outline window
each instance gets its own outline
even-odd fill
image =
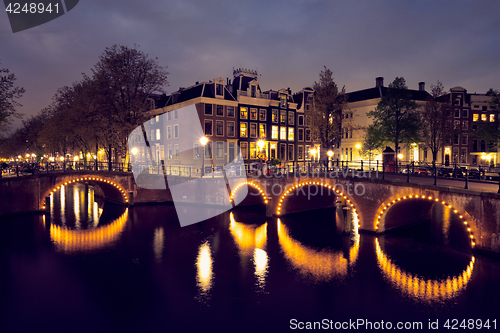
[[[257,109],[255,108],[251,108],[250,111],[250,120],[257,120]]]
[[[311,146],[307,145],[305,147],[305,158],[306,160],[310,160],[310,147]],[[343,148],[342,149],[343,151]]]
[[[252,138],[256,138],[257,136],[257,123],[250,123],[250,137]]]
[[[234,137],[235,135],[235,122],[233,121],[228,121],[227,124],[227,136]]]
[[[248,133],[247,124],[246,122],[242,122],[241,124],[240,122],[240,137],[248,137]]]
[[[198,159],[198,157],[200,153],[199,145],[198,143],[194,143],[193,148],[193,157],[194,159]]]
[[[458,134],[454,134],[453,140],[453,144],[458,145],[459,143],[459,138]]]
[[[174,146],[174,151],[175,159],[178,160],[179,158],[179,145],[177,144],[175,145]]]
[[[224,142],[216,142],[216,158],[219,159],[223,159],[224,155]]]
[[[458,163],[458,152],[459,148],[457,147],[453,147],[453,155],[452,159],[454,160],[451,160],[455,163]]]
[[[467,163],[467,148],[463,147],[461,148],[460,163]]]
[[[460,122],[459,120],[455,120],[454,123],[454,129],[460,129]]]
[[[490,114],[489,117],[489,122],[494,122],[495,120],[495,115],[494,114]]]
[[[304,150],[304,146],[298,146],[297,157],[298,160],[303,160],[304,158],[304,154],[303,156]]]
[[[266,109],[260,109],[259,112],[259,120],[262,121],[266,121]]]
[[[160,129],[156,129],[156,140],[160,140]]]
[[[205,145],[204,152],[204,159],[209,159],[211,158],[211,154],[213,146],[213,142],[209,142]]]
[[[286,127],[280,127],[280,140],[286,140]]]
[[[216,121],[216,135],[219,136],[223,136],[224,134],[224,121]]]
[[[273,124],[272,129],[272,137],[270,137],[274,140],[277,140],[278,138],[278,126],[274,126]]]
[[[467,145],[468,141],[468,135],[462,135],[462,145]]]
[[[170,121],[172,117],[172,112],[170,111],[171,112],[167,112],[167,121]]]
[[[221,95],[219,96],[223,95],[223,85],[221,84],[216,84],[216,95]]]
[[[293,161],[294,159],[294,146],[295,145],[292,144],[288,145],[288,159],[289,161]]]
[[[272,111],[272,122],[274,123],[278,123],[278,110],[274,109]]]
[[[178,110],[176,110],[178,109],[174,110],[174,119],[178,119]]]
[[[250,142],[250,159],[256,159],[256,142]]]
[[[264,138],[268,137],[266,135],[266,124],[261,123],[260,125],[259,123],[259,136],[260,138]]]
[[[473,122],[474,122],[478,121],[479,117],[479,114],[475,113],[474,115],[473,113]]]
[[[174,124],[174,137],[175,139],[179,137],[179,132],[178,127],[180,127],[176,124],[175,126]]]
[[[460,118],[460,109],[455,109],[454,113],[454,117],[456,118]]]
[[[305,140],[307,141],[311,141],[310,129],[305,129]]]
[[[171,139],[172,135],[171,130],[171,126],[167,126],[167,139]]]
[[[254,98],[256,97],[256,86],[252,85],[251,88],[251,97]]]
[[[293,127],[289,127],[288,130],[288,141],[294,141],[294,129]]]
[[[205,135],[210,136],[212,136],[213,132],[212,134],[212,120],[205,120]]]
[[[464,130],[468,130],[468,121],[463,121],[462,126],[463,124],[462,129]]]
[[[286,160],[286,144],[280,144],[280,159],[282,160]]]
[[[281,111],[280,114],[280,124],[286,124],[286,122],[287,112],[285,111]]]
[[[150,141],[154,141],[155,135],[155,131],[152,129],[150,132],[150,138],[149,136],[150,140]]]
[[[304,115],[298,115],[298,125],[302,126],[303,124],[304,126]]]
[[[234,107],[235,106],[227,106],[227,116],[229,117],[233,117],[235,116]]]
[[[464,118],[468,118],[468,109],[463,109],[462,112],[462,117]]]
[[[349,130],[349,138],[352,138],[353,136],[353,130],[351,127]]]
[[[168,153],[167,151],[168,155],[168,160],[171,160],[173,156],[172,153],[172,146],[170,145],[168,145]]]
[[[487,115],[485,114],[481,114],[481,121],[487,121]]]
[[[214,114],[212,112],[212,104],[205,104],[205,115],[210,115]]]
[[[298,128],[298,141],[304,141],[304,129],[302,128]]]
[[[480,105],[475,105],[472,107],[476,109],[477,108],[478,110],[479,106]]]
[[[280,97],[280,107],[282,108],[286,108],[287,104],[286,101],[287,103],[287,96],[283,94],[281,94]]]
[[[288,125],[294,125],[294,122],[295,116],[293,111],[289,111],[288,114]]]
[[[240,107],[240,119],[248,119],[248,108],[246,107]]]
[[[487,111],[487,106],[482,106],[482,111]]]
[[[222,105],[217,105],[216,108],[216,115],[219,116],[224,116],[224,106]]]
[[[155,121],[158,122],[160,121],[160,116],[158,115],[155,116]]]
[[[241,154],[243,159],[248,159],[248,143],[246,142],[240,142],[240,146]]]

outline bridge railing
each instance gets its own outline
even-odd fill
[[[6,177],[16,177],[36,174],[58,172],[90,171],[99,172],[133,172],[130,163],[124,163],[92,162],[86,163],[82,161],[66,161],[64,162],[34,163],[21,163],[9,165],[3,165],[2,168],[1,176]]]

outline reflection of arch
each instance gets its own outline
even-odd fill
[[[426,200],[441,204],[446,207],[451,209],[455,215],[456,213],[460,219],[464,219],[464,214],[460,214],[457,209],[454,209],[451,204],[447,203],[444,201],[440,201],[439,198],[433,198],[432,196],[418,195],[419,194],[413,195],[413,194],[408,196],[398,197],[392,200],[382,204],[377,210],[377,214],[374,225],[375,230],[378,230],[381,219],[386,214],[390,207],[392,205],[403,200],[412,199]],[[475,242],[473,232],[470,225],[468,221],[464,221],[463,223],[467,228],[467,232],[469,233],[469,237],[471,241],[471,247],[475,247]]]
[[[105,226],[93,229],[77,230],[73,230],[51,224],[50,227],[50,238],[57,247],[64,252],[76,252],[80,251],[85,252],[102,248],[116,241],[123,230],[128,218],[128,208],[126,208],[124,213],[110,224]]]
[[[245,185],[253,187],[258,190],[260,194],[263,198],[265,204],[269,203],[268,202],[267,198],[263,189],[257,184],[253,182],[246,181],[239,184],[231,191],[230,200],[231,201],[233,201],[235,195],[238,189]]]
[[[291,237],[285,225],[278,218],[278,236],[279,242],[283,250],[285,256],[291,263],[295,267],[299,269],[299,271],[305,275],[312,275],[317,281],[327,281],[335,277],[342,277],[346,276],[348,272],[348,268],[354,265],[357,259],[359,250],[359,235],[355,233],[354,244],[349,251],[349,259],[344,258],[343,253],[339,251],[317,250],[304,245]]]
[[[117,183],[103,178],[94,176],[93,177],[87,176],[89,177],[80,177],[69,180],[62,182],[57,185],[51,190],[43,195],[42,198],[49,196],[61,188],[61,186],[65,186],[73,183],[82,182],[97,182],[99,186],[105,185],[113,189],[120,194],[122,199],[124,203],[128,203],[129,201],[128,195],[123,187]],[[45,203],[42,199],[42,210],[45,210]]]
[[[473,255],[471,261],[460,275],[441,280],[427,279],[420,277],[415,274],[408,273],[392,262],[390,258],[383,252],[379,244],[378,237],[375,241],[378,264],[384,275],[400,289],[405,293],[415,298],[425,301],[442,301],[457,296],[459,292],[465,289],[470,279],[474,265],[475,259]]]
[[[282,206],[285,199],[289,194],[295,190],[299,189],[301,187],[308,185],[318,185],[322,186],[327,189],[328,189],[328,191],[332,190],[332,193],[346,200],[346,203],[356,211],[356,208],[353,202],[342,192],[338,190],[335,190],[336,185],[333,186],[326,184],[319,182],[309,181],[311,182],[306,182],[297,184],[293,186],[287,188],[280,197],[276,214],[280,216],[281,212]]]

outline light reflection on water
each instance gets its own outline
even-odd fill
[[[213,283],[213,263],[211,250],[209,240],[200,245],[196,261],[197,273],[197,286],[199,289],[199,295],[205,302],[209,297],[209,293]]]

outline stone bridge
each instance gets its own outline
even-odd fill
[[[431,209],[436,205],[461,219],[470,238],[471,246],[476,248],[499,252],[500,214],[500,194],[489,193],[438,186],[416,184],[383,180],[379,178],[358,177],[354,174],[343,177],[321,177],[312,175],[301,177],[255,177],[241,178],[240,182],[228,189],[227,198],[212,200],[214,205],[242,201],[239,205],[266,204],[266,215],[277,217],[298,212],[329,207],[337,207],[337,213],[352,211],[356,213],[360,230],[379,233],[398,226],[393,224],[394,219],[389,216],[404,216],[404,224],[411,224],[429,218]],[[47,197],[62,186],[77,182],[97,185],[105,199],[127,205],[146,203],[172,202],[172,196],[167,185],[166,189],[150,190],[138,187],[132,174],[115,172],[80,172],[40,174],[33,176],[0,179],[0,215],[30,211],[44,211]],[[225,182],[223,177],[195,179],[202,182],[204,186],[224,186]],[[164,175],[151,175],[153,181],[165,181]],[[248,195],[244,198],[237,196],[243,196],[243,188],[248,189]],[[178,177],[180,182],[185,182],[187,177]],[[338,224],[339,230],[344,230],[345,226]]]

